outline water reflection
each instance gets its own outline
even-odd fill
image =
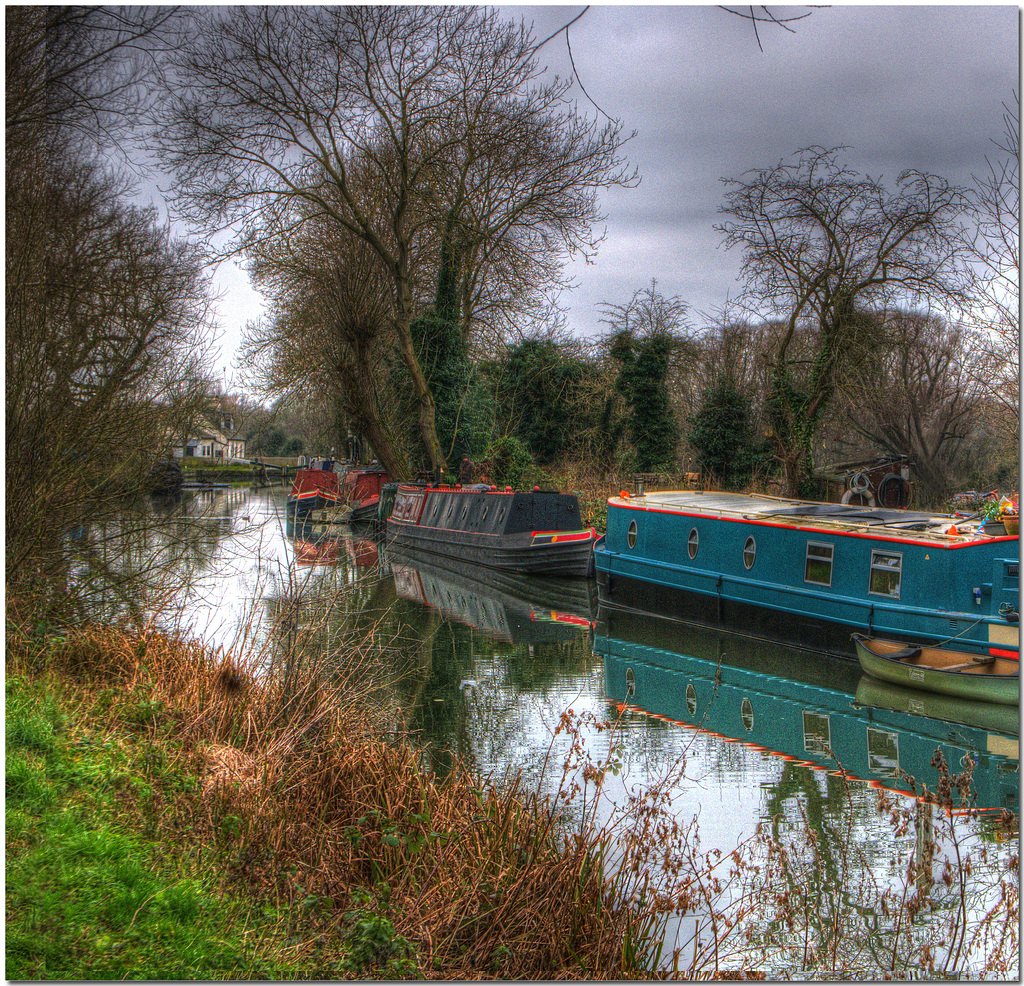
[[[155,580],[132,582],[133,573],[161,571],[174,591],[180,627],[214,645],[250,647],[265,656],[267,665],[359,672],[364,686],[359,700],[383,713],[388,728],[420,745],[424,762],[444,778],[459,757],[487,777],[520,771],[525,784],[551,793],[582,776],[580,761],[563,776],[578,737],[594,762],[615,765],[604,775],[598,820],[617,817],[642,794],[661,785],[672,813],[698,837],[700,852],[729,854],[761,829],[780,843],[813,832],[813,847],[803,844],[808,876],[805,899],[856,897],[844,882],[843,857],[852,844],[883,885],[901,841],[877,807],[880,793],[909,791],[905,773],[934,788],[933,756],[938,749],[954,772],[968,753],[976,763],[973,782],[983,809],[1019,808],[1017,710],[945,700],[864,679],[856,662],[820,658],[739,635],[599,608],[593,581],[526,578],[390,552],[364,532],[287,523],[283,492],[236,490],[186,494],[174,502],[155,503],[70,539],[80,572],[110,614],[154,615]],[[1003,854],[993,863],[1005,871],[1014,846],[998,846],[999,830],[990,810],[980,822],[958,817],[956,824]],[[575,737],[557,730],[569,708],[585,716]]]
[[[840,773],[873,786],[908,792],[924,783],[933,789],[938,778],[932,762],[937,750],[954,771],[968,754],[975,763],[973,781],[980,808],[1019,810],[1017,710],[974,703],[935,700],[926,693],[887,687],[862,675],[857,664],[795,651],[740,636],[624,613],[602,611],[595,638],[595,652],[603,657],[606,694],[619,707],[635,710],[778,757],[784,766],[774,793],[766,805],[766,819],[774,816],[781,789],[795,786],[808,795],[810,784],[796,778],[808,769]]]
[[[124,621],[139,623],[171,610],[179,611],[182,595],[193,582],[213,566],[218,548],[232,535],[234,514],[247,502],[247,491],[238,489],[180,491],[173,496],[145,497],[111,511],[108,517],[98,519],[67,532],[68,580],[88,617],[112,623]]]
[[[393,712],[395,729],[415,736],[443,773],[456,753],[473,761],[484,774],[519,769],[539,785],[544,758],[564,752],[552,738],[561,715],[570,706],[617,728],[624,763],[641,783],[684,755],[700,767],[701,804],[737,807],[712,822],[725,841],[770,810],[743,803],[807,770],[826,791],[838,769],[870,786],[909,790],[904,773],[933,786],[932,756],[938,748],[955,771],[966,753],[977,762],[973,781],[983,808],[1019,808],[1017,709],[954,701],[872,681],[853,662],[828,660],[715,630],[612,611],[598,613],[593,581],[529,578],[390,552],[363,530],[288,523],[283,492],[217,489],[144,502],[110,520],[68,533],[67,544],[94,617],[171,622],[215,646],[248,646],[265,652],[268,665],[299,649],[314,662],[327,658],[340,666],[372,647],[378,693]]]
[[[596,588],[593,581],[585,579],[544,579],[486,569],[464,564],[449,564],[435,556],[428,560],[391,546],[386,555],[398,596],[437,610],[444,617],[482,631],[492,638],[514,644],[533,645],[552,642],[570,642],[579,638],[581,630],[590,630],[596,609]]]

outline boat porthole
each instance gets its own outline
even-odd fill
[[[626,699],[630,698],[635,695],[636,688],[635,675],[632,668],[628,668],[626,672]]]
[[[756,555],[756,542],[754,536],[749,536],[746,540],[743,550],[743,561],[746,569],[750,570],[754,563]]]
[[[485,520],[488,512],[488,507],[484,506],[481,513],[481,521]]]
[[[695,527],[689,533],[687,548],[690,559],[694,559],[697,554],[699,543],[699,535]]]
[[[696,692],[694,687],[691,683],[687,685],[686,692],[686,703],[688,712],[691,716],[696,714],[697,704]]]
[[[741,718],[743,725],[748,732],[753,730],[753,714],[752,705],[749,698],[744,698],[741,704]]]
[[[637,525],[635,521],[631,521],[627,533],[627,538],[628,546],[631,548],[635,547],[637,539]]]

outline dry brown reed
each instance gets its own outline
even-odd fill
[[[423,972],[510,978],[618,978],[640,972],[646,959],[643,939],[651,924],[607,864],[610,836],[591,820],[567,832],[554,801],[524,788],[518,775],[486,787],[463,764],[441,783],[422,768],[418,752],[400,739],[385,739],[381,724],[368,721],[351,697],[351,682],[316,673],[288,687],[223,653],[211,657],[199,646],[157,632],[129,633],[94,625],[50,641],[44,657],[48,668],[83,683],[108,718],[174,743],[183,766],[202,779],[202,807],[190,812],[193,830],[226,858],[233,878],[280,903],[326,898],[335,919],[319,928],[318,935],[342,934],[346,908],[355,891],[367,888],[391,917],[397,933],[417,944]]]

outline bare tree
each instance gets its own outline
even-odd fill
[[[844,403],[848,425],[877,449],[895,455],[912,454],[920,488],[919,499],[937,505],[948,495],[951,482],[981,460],[981,451],[977,446],[984,409],[984,389],[978,384],[976,339],[974,334],[927,313],[890,311],[876,317],[877,345],[871,357],[859,360],[850,366]]]
[[[102,38],[91,35],[93,23],[110,21],[85,9],[8,10],[5,330],[6,557],[8,585],[57,586],[65,568],[60,549],[61,530],[101,511],[110,495],[138,489],[141,476],[167,443],[175,412],[205,389],[202,335],[207,325],[209,297],[202,252],[176,239],[157,223],[154,212],[127,204],[128,182],[96,156],[121,124],[116,119],[138,74],[119,75],[117,66],[134,59],[146,33],[165,16],[141,11],[137,22],[127,9],[111,15],[123,30]],[[35,578],[39,565],[49,566],[46,578]]]
[[[50,165],[50,183],[14,200],[8,187],[8,247],[5,383],[8,577],[60,528],[103,500],[106,494],[136,487],[154,457],[168,445],[175,412],[186,396],[192,409],[200,395],[188,391],[189,381],[200,388],[204,381],[202,331],[207,327],[208,305],[204,259],[199,251],[172,239],[150,212],[124,205],[112,180],[87,165]],[[45,223],[39,237],[29,231],[37,220]],[[21,193],[32,183],[19,182]]]
[[[396,433],[395,416],[389,413],[394,392],[387,369],[395,349],[387,283],[367,244],[334,224],[309,222],[286,238],[265,238],[252,253],[251,274],[263,293],[270,299],[271,311],[266,321],[248,330],[243,353],[250,379],[270,397],[288,395],[305,403],[326,401],[371,447],[391,477],[408,477],[411,468],[402,453],[403,440]]]
[[[966,302],[964,229],[960,219],[966,202],[962,192],[936,176],[908,170],[897,177],[897,191],[889,193],[879,180],[860,176],[839,165],[837,151],[813,147],[800,152],[795,161],[752,173],[741,179],[722,179],[729,188],[722,211],[733,218],[716,227],[723,234],[725,245],[743,249],[742,273],[747,282],[741,299],[748,312],[771,320],[783,315],[784,327],[768,356],[771,378],[768,396],[773,442],[785,470],[789,494],[795,496],[811,469],[811,438],[861,344],[869,340],[870,322],[862,314],[876,308],[936,302],[955,309]],[[813,331],[815,346],[806,361],[794,359],[791,349],[802,325]]]
[[[120,147],[123,161],[128,162],[127,142],[149,120],[159,92],[152,82],[161,70],[161,54],[178,47],[187,22],[176,7],[50,6],[12,6],[6,8],[7,69],[5,110],[7,139],[18,144],[19,136],[31,132],[38,136],[43,133],[67,146],[71,142],[86,153]]]
[[[184,47],[177,60],[178,78],[173,111],[162,133],[163,158],[180,176],[181,203],[186,215],[208,228],[213,223],[234,225],[239,233],[232,246],[251,245],[264,213],[271,209],[300,223],[308,214],[325,217],[368,244],[389,277],[397,342],[417,399],[420,433],[433,466],[444,466],[444,456],[437,439],[433,400],[413,345],[409,324],[416,313],[417,260],[421,241],[435,237],[452,214],[472,229],[473,213],[452,197],[452,168],[497,149],[493,141],[472,154],[466,153],[468,128],[483,124],[504,101],[515,102],[533,69],[522,62],[529,50],[479,8],[400,7],[246,8],[211,15],[201,39]],[[617,128],[595,134],[591,126],[574,131],[564,153],[579,161],[612,159],[621,141]],[[466,120],[467,86],[480,86],[484,105],[474,122]],[[579,229],[556,217],[566,241],[579,234]],[[310,206],[304,215],[289,212],[289,203],[299,199]],[[496,63],[507,66],[505,78],[491,70]],[[585,169],[575,179],[587,181]]]
[[[1019,291],[1020,258],[1019,181],[1019,97],[1014,93],[1012,106],[1004,108],[1004,132],[1000,139],[993,140],[999,155],[988,161],[988,174],[974,177],[973,200],[977,234],[971,242],[975,279],[975,319],[980,331],[980,345],[989,358],[981,371],[980,380],[1004,407],[1014,445],[1019,441],[1020,306]]]

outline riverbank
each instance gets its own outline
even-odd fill
[[[936,779],[919,801],[877,789],[877,811],[892,831],[892,868],[883,876],[852,809],[855,792],[837,770],[826,783],[843,786],[848,809],[772,822],[732,852],[702,849],[698,821],[673,809],[674,792],[693,782],[682,762],[600,812],[603,781],[628,770],[615,721],[563,711],[540,772],[548,782],[526,786],[518,773],[483,779],[462,763],[442,782],[426,768],[417,738],[395,731],[402,711],[375,688],[382,667],[370,636],[336,641],[328,665],[296,634],[285,666],[248,668],[234,656],[149,631],[126,633],[101,625],[60,631],[14,624],[9,599],[6,654],[7,820],[7,971],[9,979],[510,979],[783,978],[1017,977],[1018,894],[1015,815],[982,824],[972,802],[971,759],[949,765],[936,755]],[[600,733],[604,759],[593,760],[583,739]],[[852,893],[824,892],[837,883]]]
[[[464,768],[442,786],[420,767],[415,750],[360,708],[350,685],[312,669],[300,682],[262,683],[230,659],[154,633],[131,635],[98,626],[58,636],[32,637],[7,630],[7,975],[14,979],[637,978],[657,950],[657,908],[644,904],[634,878],[608,875],[603,864],[610,834],[577,817],[572,836],[561,826],[557,805],[523,790],[513,777],[498,788],[482,784]]]

